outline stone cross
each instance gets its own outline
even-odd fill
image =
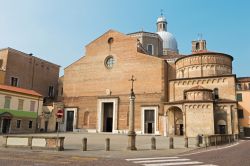
[[[135,117],[134,119],[135,109],[135,95],[133,91],[133,88],[134,84],[133,84],[135,80],[134,76],[132,74],[132,78],[128,81],[131,81],[132,85],[131,92],[129,99],[130,99],[129,110],[129,124],[128,139],[128,143],[127,150],[137,150],[136,145],[136,135],[134,127],[135,123]]]
[[[131,80],[130,78],[129,82],[130,80],[132,85],[131,86],[131,96],[135,96],[133,89],[134,87],[134,81],[136,81],[136,80],[132,74]]]

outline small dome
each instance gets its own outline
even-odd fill
[[[160,31],[156,33],[162,38],[163,42],[163,48],[165,49],[169,49],[167,50],[178,52],[178,48],[176,39],[175,38],[170,32],[164,31]]]
[[[160,22],[166,22],[166,18],[164,16],[160,16],[159,18],[158,16],[157,23]]]

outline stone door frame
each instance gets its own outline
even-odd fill
[[[145,118],[145,110],[154,110],[154,133],[151,135],[158,135],[159,133],[158,121],[158,117],[159,107],[157,106],[145,106],[141,107],[141,131],[142,129],[141,133],[144,134],[148,134],[146,133],[145,133],[145,129],[144,125],[145,121],[144,116]]]
[[[104,113],[104,103],[113,103],[113,120],[112,133],[118,133],[118,128],[117,124],[118,118],[118,98],[105,98],[101,99],[98,99],[97,102],[97,132],[103,132],[103,121],[104,115],[103,117]]]
[[[78,114],[78,108],[74,107],[70,108],[71,107],[67,108],[64,108],[64,122],[63,127],[64,131],[66,131],[66,127],[67,123],[66,125],[67,121],[67,112],[69,111],[73,111],[74,112],[73,127],[73,132],[76,131],[77,131],[77,122],[78,118],[77,120]]]

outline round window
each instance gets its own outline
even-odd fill
[[[106,68],[111,69],[113,66],[115,62],[115,61],[113,57],[114,56],[108,56],[105,60],[105,64]]]

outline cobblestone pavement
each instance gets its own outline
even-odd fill
[[[126,151],[127,139],[127,135],[101,134],[77,133],[61,133],[60,135],[65,137],[65,151],[60,152],[41,150],[33,150],[17,148],[18,149],[6,148],[0,148],[0,166],[74,166],[128,166],[139,165],[135,163],[127,161],[124,159],[154,157],[180,157],[175,160],[179,161],[184,160],[188,163],[196,162],[218,165],[222,166],[226,165],[231,166],[231,165],[250,166],[250,155],[249,151],[250,147],[250,141],[242,141],[234,146],[229,148],[223,149],[213,147],[206,149],[194,149],[195,139],[190,139],[189,141],[191,148],[184,148],[184,141],[183,137],[175,137],[175,149],[169,149],[168,137],[155,136],[157,144],[157,150],[150,150],[150,140],[152,136],[137,136],[137,140],[136,144],[138,151]],[[83,152],[81,141],[83,137],[88,137],[88,151]],[[104,151],[104,146],[105,138],[110,138],[111,142],[111,151]],[[43,134],[41,135],[53,136],[56,134]],[[3,141],[0,136],[0,145]],[[181,155],[185,155],[184,159]]]
[[[193,160],[198,160],[202,162],[209,163],[220,166],[249,166],[250,164],[250,140],[242,140],[237,144],[233,144],[230,146],[219,147],[217,148],[213,147],[208,149],[204,149],[196,150],[191,153],[182,155],[179,156],[183,157],[186,157]]]
[[[227,166],[250,166],[250,155],[249,151],[250,147],[250,141],[241,141],[231,145],[214,147],[195,150],[181,154],[172,155],[171,157],[167,154],[161,153],[158,155],[152,154],[151,158],[139,157],[135,155],[131,158],[114,158],[90,157],[75,155],[68,155],[64,153],[59,152],[34,150],[23,150],[23,151],[15,149],[0,149],[0,166],[65,166],[137,166],[156,166],[157,164],[164,165],[172,165],[170,164],[179,165],[194,165]],[[134,152],[135,154],[138,152]]]
[[[117,166],[121,165],[124,166],[128,166],[132,164],[122,159],[111,159],[99,158],[89,157],[77,156],[65,155],[46,153],[38,151],[23,152],[11,150],[6,149],[8,150],[0,150],[0,165],[3,166]]]

